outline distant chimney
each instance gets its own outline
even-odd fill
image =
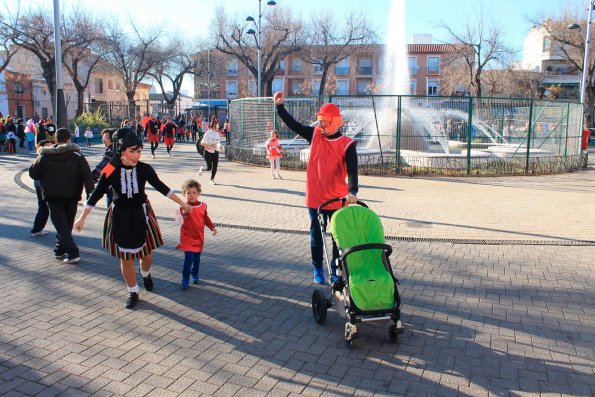
[[[432,38],[432,34],[413,34],[411,37],[411,44],[432,44],[433,39]]]

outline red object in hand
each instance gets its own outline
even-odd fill
[[[581,145],[581,149],[584,150],[588,150],[590,134],[590,130],[585,128],[583,131]]]

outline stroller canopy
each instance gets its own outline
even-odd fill
[[[368,249],[349,254],[346,258],[346,264],[349,276],[348,284],[353,301],[358,308],[364,311],[392,309],[395,302],[395,285],[391,274],[387,269],[383,260],[383,251],[379,249]],[[377,214],[365,207],[355,205],[342,208],[333,214],[330,224],[330,231],[338,246],[343,250],[351,247],[369,243],[385,243],[383,227]]]

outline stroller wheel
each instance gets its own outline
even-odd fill
[[[397,340],[397,329],[395,324],[393,324],[389,326],[388,334],[389,332],[389,338],[391,342],[391,343],[395,343]]]
[[[313,315],[315,320],[318,324],[322,324],[326,321],[328,303],[326,297],[324,293],[321,289],[315,289],[312,296],[312,305]]]

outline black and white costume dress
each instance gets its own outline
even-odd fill
[[[102,244],[112,256],[127,260],[144,257],[163,244],[163,240],[156,217],[145,193],[145,186],[147,182],[163,195],[170,197],[174,192],[159,179],[154,169],[148,164],[139,161],[135,167],[120,165],[108,176],[102,173],[94,191],[88,200],[86,206],[93,208],[110,187],[113,192],[113,202],[107,212],[104,223]]]

